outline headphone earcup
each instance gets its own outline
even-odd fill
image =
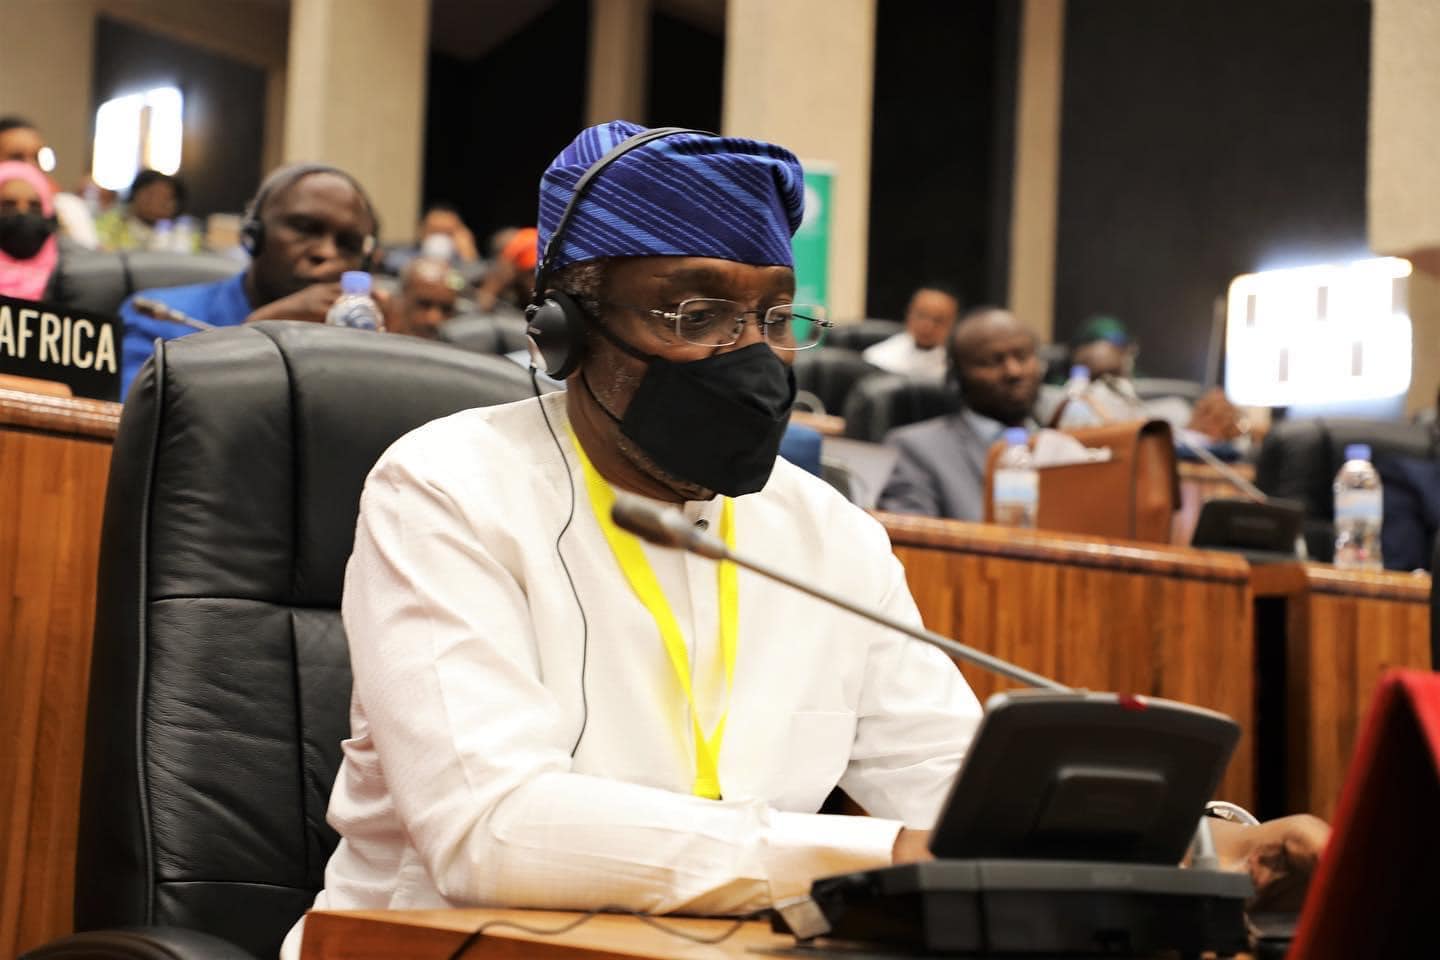
[[[532,350],[532,356],[537,353],[543,361],[544,373],[557,380],[563,380],[578,369],[584,356],[585,338],[585,312],[568,294],[553,290],[547,292],[542,300],[527,307],[527,334]]]
[[[257,256],[262,246],[264,235],[264,224],[258,217],[251,217],[242,224],[240,232],[240,246],[252,257]]]

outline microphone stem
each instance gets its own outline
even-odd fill
[[[1267,495],[1232,467],[1221,460],[1202,444],[1185,442],[1185,447],[1204,463],[1220,474],[1248,498],[1257,503],[1265,503],[1268,499]]]
[[[800,580],[780,570],[738,555],[726,550],[722,556],[729,561],[821,600],[835,605],[882,626],[901,632],[938,648],[953,658],[977,665],[1028,686],[1063,692],[1074,692],[1072,688],[929,630],[908,624],[877,611],[854,603],[841,596]]]

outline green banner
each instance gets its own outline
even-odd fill
[[[797,285],[794,302],[828,305],[828,256],[831,226],[831,202],[833,195],[833,168],[825,164],[806,162],[804,166],[805,190],[805,209],[804,218],[792,241]]]

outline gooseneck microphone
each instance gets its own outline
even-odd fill
[[[876,609],[856,603],[840,595],[795,578],[784,572],[730,550],[722,540],[693,526],[677,511],[659,506],[639,497],[617,491],[610,518],[616,525],[648,542],[664,547],[685,550],[711,559],[728,561],[885,627],[895,630],[932,645],[954,658],[983,667],[1025,685],[1059,692],[1075,692],[1072,688],[934,632],[902,622]]]

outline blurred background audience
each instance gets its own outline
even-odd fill
[[[38,299],[46,288],[59,256],[55,234],[58,227],[55,217],[51,184],[38,168],[18,160],[0,161],[0,295],[26,299]]]

